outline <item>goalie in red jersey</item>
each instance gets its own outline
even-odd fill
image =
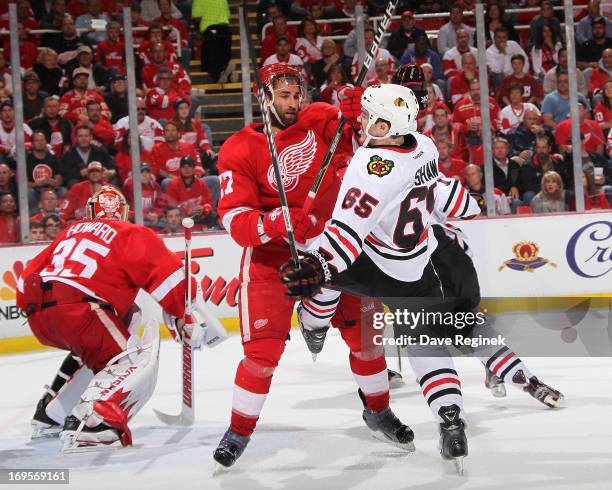
[[[60,367],[60,372],[39,403],[33,421],[34,437],[49,437],[61,434],[65,449],[72,450],[77,448],[113,444],[120,440],[123,445],[131,445],[131,434],[127,423],[151,397],[157,378],[159,339],[159,323],[153,319],[147,322],[142,336],[138,335],[141,319],[140,311],[134,300],[142,287],[163,307],[171,333],[181,335],[177,320],[185,316],[185,281],[183,263],[152,230],[127,222],[128,206],[123,195],[113,187],[104,186],[88,200],[86,220],[76,222],[62,231],[55,240],[28,264],[18,282],[17,304],[28,316],[28,321],[33,333],[42,344],[71,352]],[[191,337],[206,341],[207,334],[198,331]],[[192,279],[192,291],[196,291],[196,281]]]
[[[236,373],[230,426],[214,453],[215,460],[223,466],[231,466],[244,450],[255,427],[270,387],[272,376],[282,354],[289,334],[295,301],[285,296],[285,289],[278,280],[278,269],[290,256],[270,154],[262,124],[251,124],[228,139],[221,149],[218,162],[221,190],[218,209],[224,225],[234,240],[244,248],[240,270],[241,286],[239,308],[244,354]],[[323,103],[314,103],[300,110],[305,90],[299,72],[286,64],[272,64],[261,69],[260,76],[265,89],[266,108],[270,113],[277,151],[297,243],[304,243],[321,232],[332,211],[339,186],[335,163],[344,164],[352,152],[352,132],[349,127],[343,132],[335,157],[325,176],[309,215],[305,216],[301,208],[339,124],[339,112],[336,107]],[[397,419],[389,407],[388,381],[383,350],[364,338],[361,326],[375,310],[361,313],[361,300],[347,295],[347,315],[342,320],[341,335],[351,350],[350,361],[364,406],[364,418],[369,427],[387,440],[410,449],[413,436],[411,430]]]

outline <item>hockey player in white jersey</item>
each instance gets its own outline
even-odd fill
[[[438,177],[437,149],[430,139],[416,132],[416,119],[419,109],[417,98],[409,88],[390,84],[367,88],[362,97],[362,147],[357,150],[346,171],[332,218],[310,252],[304,254],[298,266],[290,261],[281,268],[282,281],[287,287],[291,296],[307,298],[312,296],[327,284],[361,295],[380,298],[391,310],[402,311],[442,312],[446,307],[442,299],[441,284],[429,260],[430,253],[436,246],[435,238],[428,229],[434,206]],[[449,376],[434,374],[427,380],[431,385],[430,401],[435,403],[440,423],[442,456],[448,459],[463,458],[467,453],[467,443],[462,419],[461,392],[456,389],[458,378],[448,381]],[[436,325],[435,335],[447,335],[442,325]],[[448,382],[450,387],[436,388]],[[452,366],[452,358],[447,355],[446,359]]]

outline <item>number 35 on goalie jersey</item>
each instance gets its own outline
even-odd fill
[[[316,244],[322,254],[327,255],[330,266],[340,272],[346,269],[355,261],[362,251],[386,274],[399,280],[409,282],[419,280],[432,252],[436,247],[434,235],[427,231],[435,203],[438,174],[438,152],[432,140],[418,133],[408,135],[417,141],[411,149],[390,146],[370,148],[359,148],[354,155],[345,174],[331,220]]]

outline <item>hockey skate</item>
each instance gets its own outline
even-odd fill
[[[32,440],[37,439],[58,437],[62,430],[62,426],[49,417],[46,413],[46,408],[52,399],[53,398],[51,393],[47,392],[38,402],[35,413],[31,421],[32,431],[31,438]]]
[[[390,369],[387,369],[389,385],[390,390],[391,389],[395,389],[399,388],[405,384],[402,376],[400,373]]]
[[[63,429],[60,436],[63,444],[63,452],[77,452],[102,448],[110,446],[121,446],[120,442],[121,438],[119,431],[103,423],[92,428],[85,426],[85,420],[81,421],[76,417],[72,415],[66,417]]]
[[[499,398],[503,398],[507,395],[504,381],[500,378],[494,374],[485,366],[485,385],[491,392],[494,397]]]
[[[513,382],[525,385],[524,386],[523,390],[528,393],[534,398],[550,408],[558,408],[562,406],[564,398],[562,393],[541,382],[537,377],[533,376],[527,380],[523,370],[518,370],[513,377]]]
[[[372,432],[373,436],[381,441],[389,443],[399,448],[412,453],[415,449],[414,442],[414,433],[409,427],[400,421],[390,408],[377,412],[364,408],[362,416],[367,426]],[[363,402],[363,396],[360,390],[359,394]]]
[[[250,437],[241,435],[236,433],[230,429],[228,429],[222,438],[213,454],[214,459],[221,467],[228,468],[235,464],[236,460],[241,456],[250,440]]]
[[[443,459],[453,462],[459,475],[464,475],[463,459],[468,455],[468,450],[467,439],[465,433],[465,423],[460,417],[460,408],[454,404],[453,405],[441,407],[438,413],[442,418],[444,422],[440,424],[440,434],[439,447],[440,453]]]
[[[309,330],[304,328],[301,322],[299,320],[300,316],[299,310],[298,312],[298,324],[309,351],[310,351],[312,356],[313,362],[316,362],[317,355],[321,352],[325,341],[326,335],[329,329],[329,326],[327,326],[316,329]],[[300,308],[300,306],[298,306],[298,311]]]

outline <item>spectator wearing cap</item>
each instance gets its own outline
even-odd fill
[[[106,170],[107,176],[107,180],[115,176],[116,170],[114,163],[108,152],[105,148],[92,145],[92,129],[86,125],[78,127],[75,131],[75,142],[60,160],[59,167],[59,172],[63,177],[63,186],[69,188],[87,176],[87,165],[93,161],[99,162]]]
[[[587,10],[588,14],[579,21],[576,28],[575,39],[577,44],[580,45],[588,41],[593,39],[592,28],[592,21],[596,19],[603,18],[606,24],[606,37],[612,38],[612,20],[601,16],[600,0],[592,0],[588,2]]]
[[[20,239],[20,231],[19,218],[17,215],[17,209],[15,197],[9,193],[0,194],[0,243],[17,243]]]
[[[34,63],[35,63],[38,56],[38,46],[32,41],[28,40],[28,34],[22,22],[18,22],[19,51],[21,68],[28,70],[32,69]],[[7,37],[3,45],[3,51],[7,60],[10,61],[11,54],[10,41]]]
[[[602,16],[591,21],[592,33],[592,38],[578,47],[576,53],[577,67],[583,70],[587,68],[597,68],[605,50],[612,47],[612,38],[606,36],[606,22]]]
[[[560,21],[554,16],[553,2],[547,0],[543,0],[540,6],[540,14],[532,19],[530,26],[530,35],[527,48],[530,51],[532,47],[536,44],[536,40],[541,36],[541,32],[544,25],[549,25],[555,33],[558,39],[562,39],[562,31]]]
[[[12,169],[6,164],[0,162],[0,194],[5,194],[7,193],[15,195],[17,194],[17,186],[15,180],[15,175]]]
[[[86,4],[87,12],[77,17],[75,25],[77,29],[84,29],[88,31],[82,36],[87,42],[93,45],[97,44],[106,38],[106,33],[95,29],[95,21],[108,23],[110,19],[106,12],[101,11],[101,4],[100,0],[87,0]]]
[[[16,141],[15,130],[16,126],[15,117],[15,113],[12,105],[9,101],[0,102],[0,156],[3,157],[6,162],[14,162],[16,151]],[[32,132],[30,127],[24,123],[23,125],[24,139],[27,151],[31,146],[31,138]]]
[[[74,20],[72,16],[66,15],[62,21],[61,30],[61,34],[57,37],[51,40],[48,47],[54,50],[58,55],[58,61],[62,68],[66,67],[69,63],[73,62],[76,57],[78,47],[84,42],[80,39],[76,30]]]
[[[435,51],[431,47],[429,40],[426,36],[418,36],[415,40],[415,47],[411,50],[405,52],[399,62],[400,66],[407,64],[415,64],[420,65],[427,63],[431,65],[433,69],[433,77],[435,81],[442,81],[444,78],[441,59],[440,55]]]
[[[26,123],[30,123],[32,119],[40,115],[43,107],[44,101],[49,95],[45,92],[40,92],[40,80],[35,71],[27,71],[23,77],[23,109],[24,119]]]
[[[138,131],[143,149],[147,151],[151,151],[155,143],[164,141],[163,129],[160,123],[155,119],[147,115],[147,108],[144,99],[138,98],[136,102],[137,110],[137,117]],[[129,115],[118,121],[114,126],[115,136],[115,144],[119,147],[124,139],[125,134],[129,131]]]
[[[261,58],[265,60],[276,53],[277,49],[277,44],[280,37],[285,38],[289,44],[289,51],[293,51],[296,43],[295,30],[292,28],[288,27],[286,19],[283,15],[278,15],[272,19],[272,24],[273,24],[271,32],[267,33],[262,41]]]
[[[171,179],[178,176],[181,158],[187,156],[191,157],[196,163],[196,169],[199,176],[204,174],[200,158],[195,148],[190,144],[180,142],[178,126],[175,121],[169,120],[164,124],[164,142],[156,143],[153,149],[153,159],[152,163],[154,172],[157,177],[162,179],[162,189],[165,190]]]
[[[606,141],[605,137],[597,122],[589,118],[589,112],[584,102],[578,101],[579,109],[579,114],[580,132],[583,138],[582,143],[585,150],[590,153],[597,153],[603,156]],[[568,117],[557,124],[555,130],[555,143],[558,145],[560,152],[568,154],[572,152],[571,139],[571,119]]]
[[[298,55],[291,53],[291,45],[289,39],[285,36],[282,35],[277,37],[275,45],[276,49],[275,53],[267,57],[262,66],[266,66],[271,64],[280,63],[286,64],[301,72],[306,81],[307,77],[303,61]]]
[[[156,181],[152,171],[151,165],[141,156],[141,163],[140,167],[142,188],[141,189],[141,194],[144,225],[148,227],[157,228],[160,226],[160,220],[163,215],[165,204],[167,200],[163,194],[159,185]],[[134,209],[134,188],[132,175],[125,179],[122,190],[129,204],[131,209]]]
[[[37,61],[33,67],[33,71],[39,76],[39,80],[41,84],[41,90],[51,95],[59,96],[60,92],[63,89],[62,84],[65,79],[63,70],[58,63],[58,55],[54,50],[44,47],[40,49]]]
[[[593,98],[594,104],[602,98],[604,89],[607,82],[612,79],[612,48],[608,48],[603,51],[601,60],[599,62],[597,67],[592,70],[589,81],[589,93]]]
[[[433,113],[433,127],[429,130],[423,133],[432,139],[436,143],[441,140],[445,140],[450,143],[451,153],[451,157],[466,160],[468,155],[466,144],[465,128],[460,123],[451,123],[450,112],[446,106],[442,103],[438,103],[434,106]]]
[[[141,75],[142,85],[145,90],[153,89],[157,85],[155,80],[158,73],[161,68],[165,68],[169,69],[172,75],[172,88],[188,96],[192,89],[191,81],[188,75],[180,64],[176,62],[171,62],[167,60],[166,54],[166,50],[163,44],[159,43],[151,47],[152,62],[142,67]]]
[[[524,71],[525,59],[522,54],[516,54],[511,57],[511,63],[512,73],[504,78],[497,89],[497,97],[502,105],[508,105],[510,102],[508,95],[509,88],[513,85],[521,85],[523,92],[522,101],[526,103],[539,104],[543,97],[542,84],[530,74]]]
[[[57,194],[53,189],[48,189],[41,192],[40,199],[37,206],[38,210],[38,213],[31,215],[29,220],[43,222],[47,216],[54,215],[58,215],[60,211],[59,207],[60,207]],[[31,207],[31,211],[37,209]]]
[[[57,157],[50,152],[45,135],[42,131],[34,131],[32,135],[32,147],[31,151],[27,152],[26,159],[27,181],[29,205],[31,212],[35,211],[36,206],[40,199],[43,191],[49,189],[53,190],[58,189],[63,194],[67,191],[60,187],[62,183],[62,177],[59,173],[58,168],[59,163]]]
[[[87,119],[83,118],[82,117],[75,129],[81,126],[86,125],[92,129],[92,144],[109,149],[109,152],[112,152],[115,140],[115,133],[112,125],[109,120],[102,115],[102,109],[100,103],[94,100],[87,101],[86,110]],[[74,139],[74,130],[73,132],[73,141]]]
[[[469,95],[469,87],[471,80],[478,79],[479,74],[477,66],[476,56],[470,52],[462,54],[461,63],[461,70],[449,79],[448,84],[448,91],[452,105],[454,105],[465,96]]]
[[[570,113],[569,90],[569,74],[561,72],[557,78],[557,89],[544,97],[541,108],[544,124],[551,128],[555,128],[557,124],[568,117]],[[578,94],[579,102],[583,102],[586,108],[588,106],[587,102],[582,94]]]
[[[189,102],[184,99],[180,99],[175,104],[175,111],[174,120],[178,126],[180,142],[188,143],[194,147],[201,155],[205,155],[208,159],[212,158],[213,154],[212,148],[210,142],[207,137],[200,121],[196,118],[191,117],[190,112],[191,108]]]
[[[504,135],[519,127],[527,111],[533,111],[540,117],[540,110],[534,104],[527,102],[523,102],[524,90],[523,86],[518,84],[514,84],[509,86],[507,94],[507,98],[509,102],[500,112],[500,130]]]
[[[170,41],[164,39],[162,29],[160,25],[154,23],[148,26],[148,39],[143,40],[138,49],[137,54],[143,66],[144,66],[153,62],[152,47],[158,44],[162,44],[164,46],[168,63],[177,61],[177,55],[173,45]]]
[[[416,22],[413,11],[407,10],[401,14],[401,23],[398,29],[394,30],[389,37],[387,44],[387,50],[398,60],[402,58],[403,54],[407,51],[414,49],[415,39],[420,36],[426,36],[426,32],[416,27]]]
[[[146,106],[148,114],[154,119],[159,121],[163,120],[166,121],[172,118],[174,114],[174,104],[180,99],[188,98],[187,95],[172,86],[174,77],[170,68],[163,66],[158,69],[154,79],[156,85],[147,91],[146,100]]]
[[[110,74],[106,68],[100,64],[94,64],[93,61],[94,57],[92,48],[86,45],[81,45],[77,50],[77,56],[75,61],[66,67],[66,72],[71,73],[78,68],[89,70],[90,75],[88,79],[88,86],[87,88],[95,90],[101,94],[105,92],[108,86]]]
[[[374,56],[374,59],[385,59],[389,65],[389,71],[392,72],[394,68],[395,60],[389,51],[380,46]],[[369,52],[374,42],[375,34],[374,30],[368,27],[364,31],[366,53]],[[359,68],[359,59],[358,53],[355,53],[352,61],[351,70],[351,76],[353,79],[357,79]],[[376,77],[375,67],[373,64],[368,71],[365,79],[367,83]]]
[[[172,16],[172,9],[174,6],[171,0],[158,0],[160,15],[153,21],[163,27],[169,28],[166,34],[166,39],[170,40],[173,44],[177,42],[177,35],[176,30],[178,30],[180,36],[181,62],[185,69],[188,69],[191,58],[191,53],[189,47],[189,34],[183,21]]]
[[[111,90],[103,96],[111,114],[111,123],[116,124],[121,119],[129,115],[126,75],[114,73],[111,77]]]
[[[51,147],[52,152],[56,157],[61,158],[70,145],[72,140],[72,126],[70,122],[59,115],[59,98],[55,96],[46,97],[43,103],[42,114],[31,120],[29,125],[33,131],[41,131],[45,134],[46,140]]]
[[[457,45],[456,33],[460,30],[464,30],[469,33],[470,39],[470,45],[473,45],[474,29],[463,23],[463,8],[459,5],[454,4],[450,9],[449,21],[441,27],[438,33],[437,44],[437,48],[440,55],[444,55],[448,50]]]
[[[92,197],[95,192],[99,191],[102,186],[109,184],[104,177],[105,170],[101,162],[97,161],[91,161],[86,168],[86,180],[74,184],[67,193],[63,206],[60,212],[60,218],[69,224],[75,220],[80,220],[85,218],[87,201]]]
[[[462,59],[464,54],[471,53],[476,60],[477,53],[477,49],[470,45],[470,34],[465,30],[459,29],[456,34],[457,44],[445,52],[442,61],[442,65],[444,72],[444,77],[448,79],[461,73],[462,68]]]
[[[105,39],[99,42],[96,48],[96,54],[98,63],[116,73],[125,73],[125,47],[124,43],[121,39],[121,27],[119,23],[115,21],[111,21],[106,26],[106,31],[107,35]]]
[[[191,157],[187,156],[180,159],[179,177],[174,179],[169,183],[166,191],[171,204],[179,206],[185,216],[192,217],[197,224],[202,225],[207,224],[214,225],[214,223],[209,223],[207,217],[212,213],[212,200],[210,191],[204,182],[195,176],[196,170],[196,163]]]
[[[311,73],[314,86],[320,88],[326,80],[329,73],[330,69],[341,61],[338,53],[337,46],[334,40],[328,38],[324,38],[321,44],[321,52],[322,58],[314,63],[311,67]]]
[[[504,27],[498,27],[495,32],[494,37],[494,42],[486,51],[487,64],[490,70],[493,83],[497,85],[507,76],[513,74],[513,69],[511,63],[512,55],[522,55],[525,61],[523,67],[523,72],[528,74],[529,68],[529,64],[527,60],[527,55],[517,42],[508,39],[508,30]]]
[[[69,120],[72,124],[76,124],[83,120],[87,120],[86,109],[87,103],[91,100],[99,102],[102,109],[102,113],[106,118],[110,119],[110,111],[103,98],[96,90],[88,89],[90,71],[85,68],[79,67],[72,72],[72,79],[74,88],[63,95],[60,100],[60,104],[59,115]]]
[[[544,77],[543,84],[543,90],[545,96],[557,89],[557,80],[560,73],[568,73],[568,63],[567,48],[563,47],[558,51],[558,58],[559,62],[557,66],[549,70]],[[587,95],[587,86],[585,82],[585,78],[583,72],[578,68],[576,68],[576,72],[578,88],[579,93],[585,96]]]

